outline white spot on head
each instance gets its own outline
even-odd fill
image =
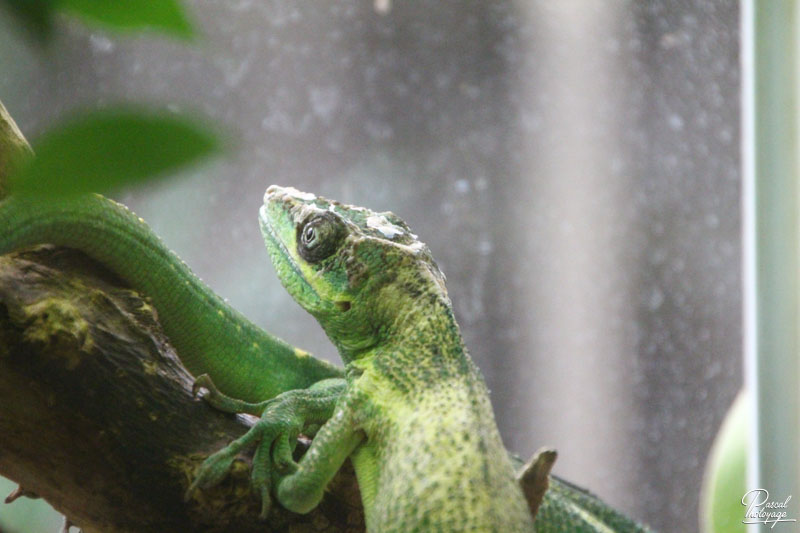
[[[316,200],[317,196],[311,193],[306,193],[298,190],[293,187],[282,187],[275,185],[271,185],[266,191],[264,197],[264,203],[267,204],[275,196],[289,196],[300,200],[309,201]]]
[[[288,195],[301,200],[308,201],[313,201],[318,197],[312,193],[308,193],[300,191],[293,187],[284,187],[284,192]]]
[[[376,230],[383,234],[386,239],[393,239],[395,236],[404,234],[406,232],[401,228],[391,223],[382,215],[372,215],[367,218],[366,222],[368,227]]]
[[[424,243],[421,242],[417,240],[406,247],[412,251],[412,252],[417,253],[418,253],[424,249],[425,247]],[[413,237],[416,239],[416,236]]]

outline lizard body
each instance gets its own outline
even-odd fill
[[[282,282],[294,298],[318,320],[341,354],[348,370],[346,389],[335,405],[334,424],[323,426],[295,472],[279,480],[276,491],[282,505],[302,511],[315,506],[322,491],[305,492],[308,478],[332,477],[340,465],[328,459],[343,459],[340,448],[353,447],[353,464],[362,491],[368,530],[379,532],[430,531],[533,531],[533,521],[498,432],[484,380],[466,352],[447,294],[443,276],[427,249],[397,216],[344,205],[286,188],[270,187],[260,217],[265,240]]]

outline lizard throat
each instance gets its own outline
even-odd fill
[[[279,238],[275,230],[272,226],[267,215],[265,206],[262,206],[259,214],[260,226],[270,258],[281,282],[294,299],[307,311],[312,312],[320,306],[321,298],[312,285],[308,283],[300,268],[292,257],[283,241]]]

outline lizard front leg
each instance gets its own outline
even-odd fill
[[[307,513],[316,507],[322,499],[325,489],[350,454],[365,440],[366,436],[357,423],[357,409],[353,407],[353,397],[345,394],[340,399],[331,418],[320,428],[309,449],[297,464],[294,471],[279,480],[276,489],[276,496],[281,505],[294,512]]]
[[[257,403],[244,402],[225,396],[216,389],[209,378],[200,377],[196,386],[206,388],[210,392],[203,398],[214,407],[227,412],[261,413],[261,419],[246,433],[206,459],[200,467],[196,477],[186,493],[187,500],[198,489],[214,486],[226,476],[232,463],[240,452],[252,446],[257,446],[251,476],[253,486],[260,494],[262,505],[261,517],[267,517],[271,503],[270,490],[278,476],[296,468],[292,456],[299,435],[326,422],[332,416],[334,408],[346,385],[344,379],[335,378],[320,381],[308,388],[288,391],[268,401]]]

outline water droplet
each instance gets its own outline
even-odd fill
[[[684,124],[683,118],[676,114],[671,114],[668,119],[668,124],[671,129],[675,131],[679,131],[683,130]]]
[[[649,311],[653,312],[659,309],[665,300],[665,296],[662,290],[658,287],[654,287],[650,294],[648,298],[647,304]]]
[[[90,37],[90,44],[93,51],[100,53],[105,54],[109,53],[113,51],[115,47],[114,42],[104,36],[97,34],[92,34]]]
[[[333,86],[328,87],[314,88],[309,91],[309,98],[314,114],[326,122],[330,120],[337,109],[340,101],[340,97],[338,89]]]

